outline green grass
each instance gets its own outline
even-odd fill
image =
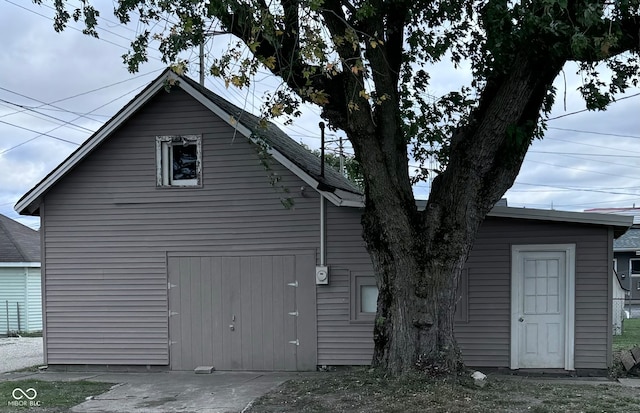
[[[10,381],[0,382],[0,412],[61,412],[66,411],[71,407],[85,401],[86,397],[102,394],[111,388],[114,384],[85,381],[61,382],[53,382],[34,380],[21,380],[17,381]],[[20,388],[30,396],[36,395],[33,391],[27,389],[34,389],[37,394],[34,399],[30,401],[25,396],[20,400],[15,399],[12,394],[16,388]],[[16,396],[21,397],[22,393],[16,391]],[[19,403],[16,407],[16,401]]]
[[[358,371],[344,373],[330,373],[319,378],[291,380],[256,401],[250,408],[250,413],[309,413],[342,412],[346,413],[427,412],[443,413],[447,412],[472,413],[498,412],[511,413],[589,413],[640,412],[640,392],[614,384],[567,384],[560,380],[537,381],[519,378],[492,376],[484,389],[471,385],[420,377],[398,379],[388,378],[375,372]]]
[[[617,352],[630,349],[636,346],[640,346],[640,318],[636,318],[634,319],[624,319],[623,323],[623,335],[613,336],[613,351]]]

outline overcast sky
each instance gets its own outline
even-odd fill
[[[34,228],[39,226],[38,218],[18,216],[13,207],[19,198],[34,186],[164,69],[157,53],[135,74],[128,73],[120,58],[136,30],[136,25],[128,27],[118,24],[112,13],[112,0],[92,1],[102,11],[100,40],[81,34],[76,23],[59,35],[52,28],[54,13],[50,6],[38,6],[27,0],[0,0],[0,63],[2,70],[0,77],[0,212]],[[556,82],[559,93],[545,139],[533,144],[514,186],[506,194],[510,206],[577,211],[592,208],[640,206],[640,146],[640,90],[634,89],[604,112],[582,112],[584,105],[575,89],[581,84],[574,64],[565,67],[565,77]],[[263,78],[249,90],[225,89],[220,80],[207,78],[206,86],[237,105],[257,114],[263,92],[275,83]],[[285,130],[294,139],[315,148],[319,146],[318,130],[319,108],[306,108],[302,117]],[[466,71],[439,70],[434,73],[431,94],[438,96],[458,87],[469,77]],[[226,45],[227,40],[219,36],[208,42],[207,49],[212,55]],[[416,197],[427,198],[429,183],[420,183],[415,187]],[[197,62],[197,51],[184,57]]]

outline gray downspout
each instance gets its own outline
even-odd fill
[[[324,196],[320,193],[320,266],[326,266],[326,200]]]
[[[324,196],[320,193],[320,266],[326,266],[326,201]],[[324,157],[325,153],[325,126],[324,122],[320,122],[319,126],[321,133],[321,147],[320,170],[320,177],[324,179],[324,173],[325,161]]]

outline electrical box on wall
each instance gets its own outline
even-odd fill
[[[326,266],[316,266],[316,284],[323,285],[325,285],[329,283],[329,268]]]

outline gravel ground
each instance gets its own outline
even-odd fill
[[[0,338],[0,373],[7,372],[32,366],[43,364],[43,342],[41,337],[23,338]]]

